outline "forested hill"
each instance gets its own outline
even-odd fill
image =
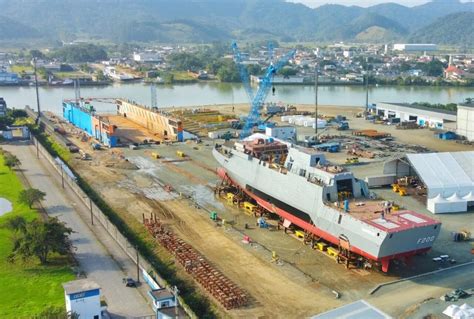
[[[197,43],[233,39],[246,40],[273,39],[283,41],[370,41],[372,32],[376,32],[378,36],[377,41],[404,40],[440,18],[452,13],[473,12],[473,3],[462,3],[457,0],[438,0],[412,8],[390,3],[364,8],[355,6],[327,5],[312,9],[301,4],[292,3],[281,0],[79,0],[24,0],[20,1],[0,0],[1,15],[8,18],[8,25],[19,32],[1,32],[8,27],[0,23],[0,33],[4,39],[15,39],[19,36],[56,38],[65,41],[73,40],[79,37],[106,39],[118,42],[132,41],[187,42]],[[454,43],[460,38],[458,33],[441,37],[445,43]]]
[[[432,43],[460,44],[466,47],[474,48],[474,12],[462,12],[460,13],[454,13],[438,19],[433,23],[415,32],[411,35],[410,40],[415,42]]]

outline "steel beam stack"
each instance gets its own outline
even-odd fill
[[[248,300],[247,294],[239,287],[214,267],[199,253],[191,246],[178,237],[170,230],[165,228],[155,216],[150,219],[144,218],[144,224],[152,236],[164,247],[175,256],[176,260],[184,267],[185,271],[192,275],[196,281],[218,301],[227,310],[244,306],[247,304]]]

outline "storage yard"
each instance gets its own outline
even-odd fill
[[[292,232],[281,231],[277,220],[266,218],[264,227],[260,224],[255,207],[239,205],[224,192],[221,197],[215,194],[215,188],[222,183],[217,173],[218,164],[211,153],[216,142],[221,144],[225,141],[206,138],[210,131],[221,129],[232,129],[231,119],[245,112],[247,105],[205,107],[200,111],[174,111],[173,116],[181,114],[184,131],[190,126],[190,133],[200,135],[200,143],[193,141],[165,143],[164,136],[143,127],[123,116],[106,116],[111,124],[117,126],[116,134],[127,147],[92,149],[92,139],[85,138],[70,124],[48,115],[53,122],[60,123],[63,135],[84,152],[90,154],[90,161],[79,155],[70,164],[125,220],[142,225],[140,231],[147,229],[166,250],[174,254],[181,272],[187,272],[216,303],[222,314],[238,317],[307,317],[359,299],[374,300],[385,306],[384,311],[393,316],[401,316],[405,310],[385,303],[383,296],[368,297],[368,292],[378,284],[454,265],[472,261],[471,243],[467,241],[454,242],[451,233],[463,230],[474,234],[472,219],[472,206],[468,213],[451,215],[433,215],[426,209],[426,205],[415,196],[401,196],[388,187],[369,190],[385,200],[392,201],[401,209],[410,210],[442,222],[441,232],[432,249],[425,255],[413,257],[409,263],[393,262],[388,274],[371,269],[348,267],[336,263],[332,247],[305,245],[305,234],[296,230]],[[474,151],[473,146],[437,139],[429,129],[401,130],[394,126],[371,123],[356,115],[363,110],[357,108],[320,106],[319,111],[328,119],[340,114],[346,117],[351,129],[340,130],[334,125],[319,129],[320,138],[327,143],[339,146],[335,152],[328,151],[330,144],[324,153],[330,162],[350,170],[360,179],[374,175],[381,175],[384,161],[411,153],[423,153],[431,151]],[[314,136],[314,127],[299,126],[297,135]],[[311,112],[315,107],[297,105],[298,112]],[[414,304],[424,302],[419,293],[409,300]],[[289,125],[277,117],[273,117],[279,125]],[[450,254],[448,259],[432,260]],[[143,144],[144,139],[152,143]],[[157,253],[163,253],[159,247]],[[218,123],[225,123],[222,128]]]

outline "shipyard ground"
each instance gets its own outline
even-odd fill
[[[247,215],[241,210],[214,196],[212,189],[220,180],[215,173],[217,165],[210,152],[215,142],[204,139],[200,145],[193,142],[168,145],[143,146],[136,150],[125,148],[95,151],[90,150],[90,146],[71,135],[71,141],[92,154],[92,161],[73,160],[73,166],[104,198],[119,213],[126,219],[133,217],[138,221],[142,221],[142,214],[154,213],[226,275],[251,295],[251,304],[246,308],[233,310],[225,314],[235,317],[307,317],[357,299],[374,300],[374,304],[383,306],[384,311],[394,316],[401,316],[406,311],[390,294],[377,292],[374,296],[369,296],[368,291],[378,284],[440,268],[451,266],[434,263],[431,258],[447,253],[459,263],[471,261],[470,243],[456,243],[451,241],[449,232],[466,229],[474,233],[472,214],[439,215],[433,216],[422,203],[409,196],[401,197],[388,189],[375,190],[381,197],[394,200],[402,206],[440,220],[443,224],[441,233],[431,252],[424,256],[415,257],[410,265],[392,264],[389,274],[357,269],[347,270],[325,254],[312,249],[290,235],[285,235],[283,231],[260,229],[255,226],[255,217]],[[393,127],[372,124],[354,116],[361,109],[342,107],[321,108],[320,112],[329,115],[341,114],[347,116],[352,129],[368,129],[372,128],[392,134],[399,143],[420,145],[435,151],[473,150],[473,147],[436,139],[429,130],[397,130]],[[407,307],[421,302],[434,292],[433,286],[439,287],[435,281],[427,283],[411,283],[417,287],[409,291],[404,297],[407,301]],[[378,158],[371,160],[362,160],[365,164],[349,167],[359,177],[381,174],[382,162],[387,158]],[[342,164],[348,156],[345,152],[326,154],[331,161]],[[209,218],[209,211],[215,211],[226,221],[227,227],[221,227]],[[457,287],[458,281],[448,281],[440,288],[449,291]],[[339,135],[350,135],[350,131],[344,133],[329,128],[322,134]],[[244,233],[256,243],[251,245],[241,243]],[[198,208],[192,201],[179,196],[179,192],[190,196],[203,208]],[[272,262],[272,250],[281,258],[279,263]],[[219,110],[232,113],[231,106],[218,106]],[[313,130],[305,128],[299,130],[299,134],[311,134]],[[170,185],[176,192],[166,192],[164,185]],[[334,299],[333,290],[342,294],[340,299]],[[177,150],[184,152],[186,158],[177,157]],[[244,108],[238,105],[234,110],[238,115]],[[151,158],[152,153],[159,153],[160,159]],[[400,146],[400,154],[406,150],[406,146]]]

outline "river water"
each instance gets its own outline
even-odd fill
[[[241,84],[214,83],[197,83],[192,84],[167,86],[163,85],[157,86],[157,99],[158,107],[188,106],[194,106],[218,104],[248,103],[246,92]],[[369,103],[386,102],[407,102],[452,103],[462,102],[466,97],[474,97],[474,88],[454,87],[417,87],[379,86],[369,88]],[[98,87],[81,87],[81,96],[85,97],[110,98],[122,97],[147,105],[151,105],[151,91],[148,85],[141,83],[130,83],[122,84],[118,83],[110,86]],[[365,88],[360,86],[320,86],[318,92],[319,105],[365,106]],[[314,104],[315,96],[314,86],[276,86],[275,94],[269,93],[267,101],[295,104]],[[61,100],[74,98],[75,94],[73,87],[39,87],[41,109],[61,113]],[[0,97],[4,97],[9,107],[22,108],[26,105],[30,105],[36,109],[36,99],[34,87],[0,87]],[[115,106],[111,104],[93,103],[100,112],[114,112]]]

